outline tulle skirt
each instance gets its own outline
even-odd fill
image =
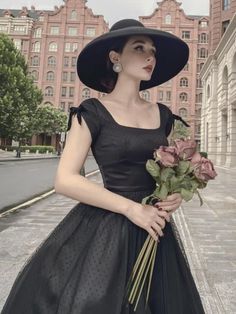
[[[149,302],[146,307],[145,300],[146,294],[144,290],[135,313],[134,306],[124,302],[125,290],[131,272],[140,251],[148,234],[145,230],[134,224],[122,215],[82,203],[78,203],[57,226],[27,261],[18,275],[2,310],[2,314],[129,314],[133,313],[140,314],[200,314],[204,313],[200,297],[195,285],[181,242],[177,237],[173,222],[165,224],[164,234],[158,246],[150,292]],[[148,195],[153,191],[119,192],[119,194],[136,201],[141,202],[142,198]]]

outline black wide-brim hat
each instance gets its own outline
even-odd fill
[[[151,79],[147,81],[141,81],[140,90],[148,89],[161,84],[169,80],[178,74],[183,68],[188,61],[189,53],[188,45],[182,40],[171,33],[155,29],[147,28],[139,21],[132,19],[125,19],[119,21],[112,26],[109,32],[97,37],[85,46],[79,55],[77,61],[77,72],[80,79],[85,85],[95,90],[106,93],[110,91],[101,83],[106,76],[106,63],[109,52],[118,39],[138,35],[148,36],[152,39],[157,51],[156,56],[157,62],[154,70],[153,71]]]

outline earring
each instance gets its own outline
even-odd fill
[[[114,63],[113,67],[113,71],[117,73],[120,73],[122,71],[122,67],[121,63],[117,62],[118,63]]]

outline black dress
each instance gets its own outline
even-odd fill
[[[148,234],[145,230],[134,224],[123,215],[82,203],[78,203],[52,232],[25,264],[16,279],[1,314],[133,314],[133,307],[123,302],[127,282],[137,257]],[[92,150],[101,172],[103,179],[104,187],[120,195],[138,202],[153,191],[155,184],[152,178],[145,169],[147,159],[153,158],[153,150],[161,145],[168,145],[166,136],[170,133],[172,121],[171,111],[165,106],[161,104],[157,105],[160,111],[161,121],[160,127],[155,129],[147,129],[123,126],[118,124],[103,104],[94,98],[83,101],[80,106],[71,108],[68,130],[70,128],[72,115],[76,114],[80,124],[82,115],[90,130],[92,138]],[[177,238],[172,222],[165,225],[164,234],[158,246],[148,306],[145,310],[145,295],[143,293],[135,314],[200,314],[204,313],[203,307],[180,242]]]

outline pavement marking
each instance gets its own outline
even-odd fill
[[[33,198],[34,199],[29,200],[14,207],[7,210],[0,214],[0,218],[1,218],[11,213],[16,211],[17,210],[22,208],[25,207],[32,205],[32,204],[41,200],[55,193],[55,189],[53,189],[49,191],[38,196]],[[85,177],[89,177],[94,175],[100,172],[99,168],[98,170],[92,171],[86,174],[85,173]]]

